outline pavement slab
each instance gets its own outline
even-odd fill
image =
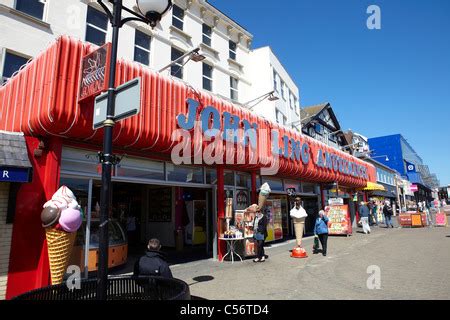
[[[309,257],[305,259],[295,259],[290,257],[290,250],[295,246],[293,241],[265,248],[269,257],[264,263],[255,263],[250,259],[243,262],[220,262],[209,259],[171,266],[174,276],[187,282],[190,286],[191,294],[200,298],[216,300],[309,300],[313,299],[368,300],[405,300],[428,299],[433,300],[450,299],[450,228],[430,228],[408,229],[402,228],[388,229],[380,227],[374,227],[371,234],[365,235],[358,232],[349,237],[330,236],[329,241],[328,256],[324,257],[320,254],[315,255],[311,253],[313,238],[304,239],[304,247],[308,250]],[[372,270],[367,269],[371,267],[380,270],[379,279],[380,289],[368,288],[368,280],[373,275]],[[208,281],[195,281],[199,277]]]

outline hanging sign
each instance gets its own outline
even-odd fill
[[[329,206],[340,206],[344,205],[344,201],[343,198],[332,198],[327,202],[329,202]]]
[[[108,86],[110,65],[109,65],[111,50],[111,43],[106,43],[106,44],[94,51],[84,56],[81,62],[81,71],[80,88],[78,100],[81,101],[97,95],[102,92],[107,90]]]

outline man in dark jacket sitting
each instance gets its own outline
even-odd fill
[[[136,261],[134,268],[134,276],[159,276],[167,278],[173,278],[171,271],[163,253],[160,252],[161,246],[159,239],[151,239],[148,244],[147,250],[146,254]]]

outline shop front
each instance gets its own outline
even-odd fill
[[[188,246],[199,246],[212,257],[220,260],[225,253],[225,242],[221,240],[221,221],[225,216],[226,198],[233,199],[233,210],[238,211],[257,201],[257,188],[267,181],[273,190],[270,197],[273,211],[273,239],[284,238],[293,234],[288,213],[291,205],[286,193],[287,186],[295,185],[303,199],[305,208],[313,215],[323,206],[319,189],[320,185],[337,182],[342,189],[352,190],[366,186],[367,182],[376,180],[375,168],[371,165],[292,130],[278,125],[206,92],[198,91],[176,80],[164,77],[136,63],[120,61],[117,66],[116,86],[137,77],[141,78],[141,112],[137,115],[117,123],[113,133],[114,153],[122,160],[113,169],[111,220],[115,226],[110,228],[110,247],[117,246],[119,252],[109,264],[121,264],[128,253],[143,244],[151,237],[158,237],[164,245],[182,250]],[[78,255],[90,255],[96,244],[95,228],[98,210],[101,168],[98,164],[97,153],[102,147],[103,129],[92,129],[93,101],[88,99],[80,103],[77,99],[80,77],[81,57],[97,48],[63,36],[46,51],[34,59],[4,86],[0,88],[1,111],[0,126],[6,130],[24,133],[33,169],[33,189],[21,188],[18,192],[18,198],[27,198],[26,206],[17,207],[12,240],[7,297],[11,298],[22,292],[47,285],[49,280],[49,268],[44,231],[38,218],[29,223],[28,216],[39,217],[43,203],[64,183],[73,189],[91,226],[85,221],[84,230],[79,237],[79,247],[87,246],[89,250]],[[306,230],[312,230],[313,216]],[[341,196],[352,198],[346,190]],[[34,243],[32,253],[28,245]],[[24,97],[23,92],[34,92]],[[95,260],[87,265],[95,266]],[[235,135],[228,136],[230,130]]]
[[[8,286],[8,270],[10,262],[10,248],[8,245],[11,240],[13,225],[15,218],[15,211],[17,199],[17,193],[22,185],[26,185],[32,180],[32,166],[28,157],[25,139],[22,134],[1,131],[0,134],[0,300],[5,299],[7,284]]]

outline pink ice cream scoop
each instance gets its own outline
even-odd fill
[[[82,223],[82,218],[81,213],[79,210],[71,208],[67,208],[61,212],[61,216],[59,220],[59,223],[64,230],[65,231],[70,233],[75,232],[76,232],[81,225]]]

